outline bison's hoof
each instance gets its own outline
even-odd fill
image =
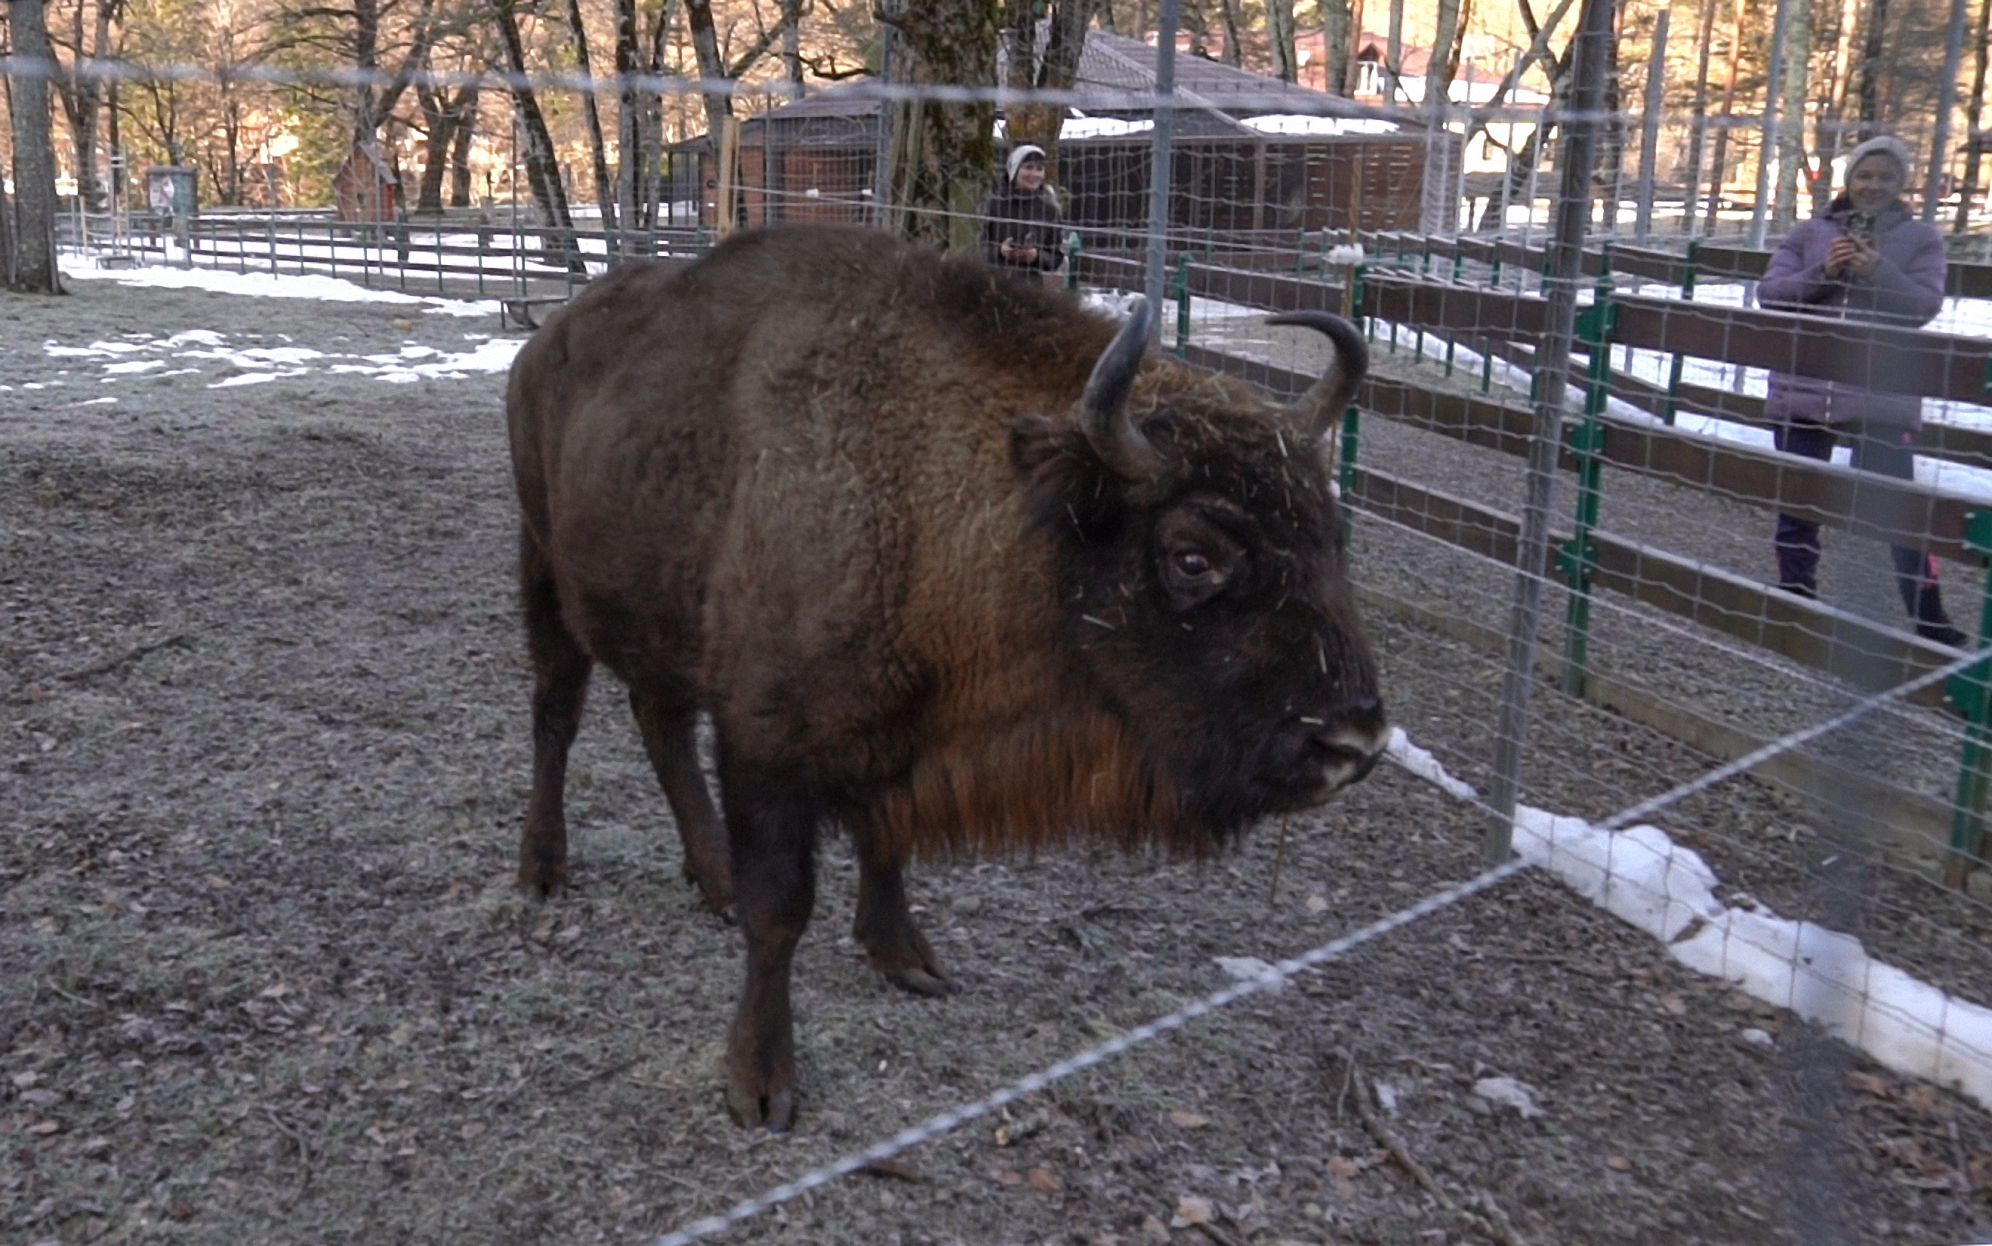
[[[914,994],[927,997],[944,997],[958,993],[961,989],[958,983],[952,979],[924,968],[909,968],[884,972],[886,979],[902,989]]]
[[[565,871],[540,867],[537,863],[528,862],[521,865],[517,879],[517,886],[520,892],[529,898],[537,900],[548,900],[556,898],[565,892],[567,883]]]
[[[734,1123],[744,1128],[763,1126],[773,1133],[786,1133],[793,1127],[796,1095],[792,1086],[767,1094],[735,1084],[729,1086],[727,1092],[727,1108]]]

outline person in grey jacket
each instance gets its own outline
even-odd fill
[[[983,244],[986,262],[1003,274],[1032,282],[1042,282],[1042,274],[1056,271],[1064,262],[1061,231],[1061,217],[1056,198],[1046,184],[1046,155],[1040,146],[1023,143],[1010,152],[1007,162],[1008,178],[1004,192],[990,196],[984,206]]]
[[[1757,288],[1762,307],[1910,327],[1925,325],[1942,309],[1947,259],[1942,238],[1932,226],[1915,220],[1899,196],[1910,175],[1910,154],[1902,141],[1884,135],[1862,143],[1849,155],[1846,188],[1823,215],[1799,225],[1782,241]],[[1904,479],[1914,479],[1914,439],[1921,422],[1921,399],[1915,395],[1883,393],[1807,377],[1776,373],[1770,376],[1766,408],[1780,450],[1826,461],[1841,436],[1851,440],[1854,468]],[[1967,639],[1944,614],[1935,556],[1910,546],[1896,546],[1890,551],[1903,601],[1921,637],[1962,647]],[[1816,596],[1819,524],[1780,513],[1774,538],[1781,588],[1809,598]]]

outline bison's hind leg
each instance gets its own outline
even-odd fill
[[[634,686],[630,690],[630,704],[656,775],[671,807],[683,847],[685,877],[699,887],[704,903],[715,913],[728,916],[734,902],[728,843],[698,761],[695,736],[696,708],[692,699]]]
[[[959,985],[948,975],[925,937],[915,925],[908,908],[901,859],[882,850],[875,835],[860,830],[853,836],[860,861],[860,885],[853,936],[866,950],[869,964],[894,984],[912,993],[927,996],[945,996],[959,991]]]
[[[564,787],[568,753],[579,726],[593,662],[563,622],[551,565],[531,532],[522,528],[520,559],[522,602],[535,681],[532,703],[533,735],[533,768],[531,792],[519,851],[518,886],[543,898],[559,893],[567,882],[567,834],[564,813]]]

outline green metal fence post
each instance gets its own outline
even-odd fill
[[[478,225],[476,229],[477,265],[476,279],[478,296],[480,300],[484,297],[485,291],[484,283],[485,279],[484,270],[488,251],[486,226]]]
[[[1577,317],[1577,336],[1590,350],[1582,423],[1569,431],[1568,442],[1577,464],[1578,490],[1573,537],[1559,547],[1557,566],[1572,589],[1568,609],[1561,687],[1567,695],[1582,696],[1587,673],[1592,579],[1596,568],[1596,550],[1589,538],[1598,523],[1602,469],[1606,429],[1601,420],[1609,394],[1611,341],[1617,313],[1612,299],[1611,252],[1607,241],[1592,307]]]
[[[1667,395],[1661,415],[1664,423],[1671,426],[1676,422],[1677,409],[1684,364],[1684,356],[1676,352],[1671,361]],[[1694,301],[1697,270],[1697,255],[1701,240],[1694,236],[1687,243],[1684,274],[1681,284],[1681,298],[1685,301]]]
[[[1946,681],[1945,700],[1963,713],[1969,723],[1962,751],[1954,800],[1950,854],[1946,867],[1946,881],[1951,887],[1964,888],[1973,867],[1983,861],[1986,801],[1988,786],[1988,746],[1992,741],[1992,672],[1987,672],[1992,653],[1986,647],[1992,640],[1992,579],[1987,579],[1976,638],[1981,660]],[[1964,537],[1967,548],[1981,557],[1992,556],[1992,510],[1974,510],[1966,512]]]
[[[1082,245],[1081,236],[1078,231],[1074,230],[1069,232],[1065,241],[1066,260],[1065,289],[1077,291],[1079,285],[1079,262]]]
[[[1179,258],[1174,280],[1174,296],[1177,302],[1176,339],[1174,354],[1179,360],[1185,356],[1191,328],[1191,297],[1189,288],[1190,256],[1186,250]]]

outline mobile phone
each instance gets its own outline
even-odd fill
[[[1864,243],[1872,245],[1875,239],[1876,215],[1870,212],[1853,212],[1848,218],[1846,228],[1847,234],[1860,240]]]

